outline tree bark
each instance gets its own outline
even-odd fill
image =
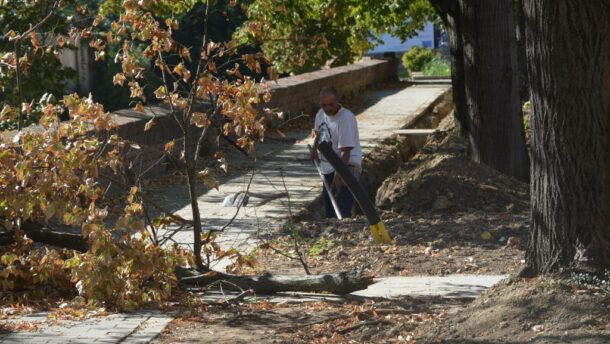
[[[202,241],[201,237],[202,233],[202,224],[198,202],[198,197],[196,191],[196,162],[195,157],[191,156],[191,140],[192,140],[190,128],[190,123],[183,123],[185,128],[183,153],[186,166],[185,170],[187,179],[187,183],[191,205],[191,209],[193,217],[193,252],[195,256],[195,264],[200,269],[206,268],[203,263],[202,256]]]
[[[200,286],[205,286],[218,281],[225,281],[229,282],[226,287],[233,290],[237,289],[230,284],[236,285],[243,290],[252,289],[255,293],[264,294],[269,294],[289,291],[312,292],[328,292],[341,295],[364,289],[375,282],[372,276],[366,276],[359,270],[353,270],[330,274],[320,275],[284,275],[286,276],[268,274],[257,276],[245,276],[226,274],[214,271],[201,274],[195,270],[176,267],[176,273],[181,284]]]
[[[452,82],[454,89],[455,115],[462,134],[469,142],[469,154],[474,161],[485,164],[519,180],[528,181],[529,162],[525,145],[525,137],[521,111],[515,30],[511,0],[484,1],[462,0],[458,1],[446,0],[430,0],[448,30],[452,60]]]
[[[461,43],[462,39],[461,19],[459,5],[458,1],[448,0],[430,0],[430,2],[441,19],[448,33],[451,63],[451,74],[453,92],[454,110],[454,115],[457,121],[456,123],[462,136],[468,137],[468,126],[463,124],[468,122],[466,103],[464,65],[464,56],[463,47]]]
[[[527,62],[525,46],[525,30],[524,23],[523,0],[516,0],[516,7],[514,15],[516,24],[516,31],[517,56],[519,75],[519,90],[520,98],[522,102],[529,100],[529,84],[527,72]]]
[[[77,234],[53,230],[41,224],[33,222],[24,222],[21,227],[25,234],[33,241],[59,247],[71,249],[83,252],[87,251],[89,247],[87,241],[83,238],[81,234]],[[0,245],[7,245],[14,242],[14,234],[8,231],[4,233],[0,233]]]
[[[531,91],[532,117],[531,225],[532,233],[526,254],[527,265],[535,274],[559,271],[563,268],[583,268],[600,270],[608,268],[610,251],[610,18],[609,1],[595,0],[584,2],[577,0],[526,0],[524,4],[528,69]]]

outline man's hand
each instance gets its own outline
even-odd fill
[[[312,160],[319,161],[319,158],[317,150],[318,142],[318,134],[316,130],[312,128],[311,133],[311,137],[313,138],[314,142],[313,147],[311,151],[310,158]]]
[[[311,150],[310,159],[313,160],[319,161],[319,158],[317,150],[313,149]]]
[[[341,178],[335,171],[335,173],[331,186],[331,190],[333,194],[335,197],[339,197],[343,183]]]
[[[311,131],[311,135],[310,133],[312,140],[313,138],[314,142],[317,140],[318,136],[316,129],[312,129]]]

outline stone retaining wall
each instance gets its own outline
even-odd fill
[[[319,91],[323,86],[331,85],[337,88],[340,94],[347,96],[355,94],[386,81],[396,79],[397,60],[366,59],[351,65],[322,70],[278,79],[277,83],[272,81],[268,83],[273,100],[263,106],[285,114],[284,120],[304,113],[309,115],[318,108]],[[163,150],[163,145],[170,140],[181,137],[181,129],[169,115],[168,107],[163,105],[147,107],[145,113],[137,112],[130,109],[115,111],[113,115],[118,125],[118,133],[122,138],[143,146],[141,151],[137,154],[138,164],[144,170],[148,170],[147,176],[161,173],[167,168],[163,163],[151,169],[147,169],[150,164],[157,163],[160,157],[159,149]],[[144,131],[144,126],[152,117],[156,117],[154,126],[149,131]],[[268,126],[273,127],[282,121],[276,117],[268,119]],[[197,135],[197,128],[192,128],[194,134]],[[179,140],[176,148],[180,145]]]
[[[398,60],[367,59],[355,64],[307,73],[290,77],[280,78],[277,83],[269,82],[272,99],[266,106],[274,110],[281,111],[289,115],[311,114],[319,108],[319,90],[325,86],[334,86],[342,96],[348,96],[362,92],[367,88],[389,80],[394,80],[397,76]]]

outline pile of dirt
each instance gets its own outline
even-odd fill
[[[528,211],[529,206],[528,185],[506,176],[489,167],[475,163],[466,156],[467,143],[457,133],[455,127],[451,123],[453,116],[449,116],[441,125],[442,129],[430,135],[424,147],[415,157],[406,163],[394,174],[385,180],[376,195],[376,205],[381,208],[404,214],[418,214],[424,212],[442,212],[451,213],[472,211],[501,212],[507,211],[516,212]]]
[[[468,307],[439,323],[422,326],[417,330],[418,343],[453,343],[457,344],[492,343],[604,343],[610,343],[610,297],[608,293],[595,288],[579,289],[576,285],[565,280],[557,280],[550,278],[527,280],[511,280],[493,287],[478,298]]]

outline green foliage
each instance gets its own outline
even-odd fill
[[[77,6],[75,1],[69,1],[59,2],[51,0],[39,1],[2,1],[0,8],[0,101],[7,105],[15,107],[18,114],[23,103],[32,104],[38,102],[43,95],[50,94],[56,97],[62,97],[69,81],[74,80],[76,74],[73,70],[63,67],[59,61],[58,57],[62,49],[74,48],[74,44],[65,36],[74,35],[72,20],[77,13]],[[17,126],[14,118],[0,118],[0,129],[11,129]],[[41,114],[29,111],[25,124],[34,123]],[[19,69],[20,89],[17,84],[17,65]]]
[[[335,246],[335,241],[331,239],[328,239],[320,238],[312,245],[309,252],[310,256],[314,257],[322,253],[331,249]]]
[[[28,67],[22,76],[22,100],[25,102],[38,101],[46,94],[51,94],[56,97],[62,97],[67,88],[68,82],[74,80],[76,76],[75,71],[69,68],[64,68],[56,57],[48,54],[42,55],[35,55],[28,58]],[[16,106],[18,101],[18,96],[15,81],[14,69],[8,69],[3,73],[0,68],[0,101]]]
[[[260,42],[263,52],[269,57],[280,72],[293,72],[298,73],[313,70],[328,63],[334,66],[350,63],[360,57],[379,41],[377,37],[386,32],[393,33],[404,39],[414,35],[417,30],[421,29],[426,21],[435,17],[428,0],[401,0],[379,1],[347,0],[338,1],[324,0],[301,0],[280,2],[273,0],[257,0],[248,8],[248,21],[244,26],[251,34],[246,36],[252,41]]]
[[[451,67],[449,61],[439,56],[436,56],[425,64],[422,71],[424,76],[443,77],[451,77]]]
[[[411,74],[409,72],[404,66],[405,65],[400,64],[398,67],[398,73],[397,71],[398,79],[401,81],[406,81],[410,79],[411,78]]]
[[[404,66],[410,73],[417,71],[422,71],[425,65],[429,62],[433,60],[435,56],[434,50],[427,48],[418,46],[414,46],[405,53],[403,55],[401,59]]]

